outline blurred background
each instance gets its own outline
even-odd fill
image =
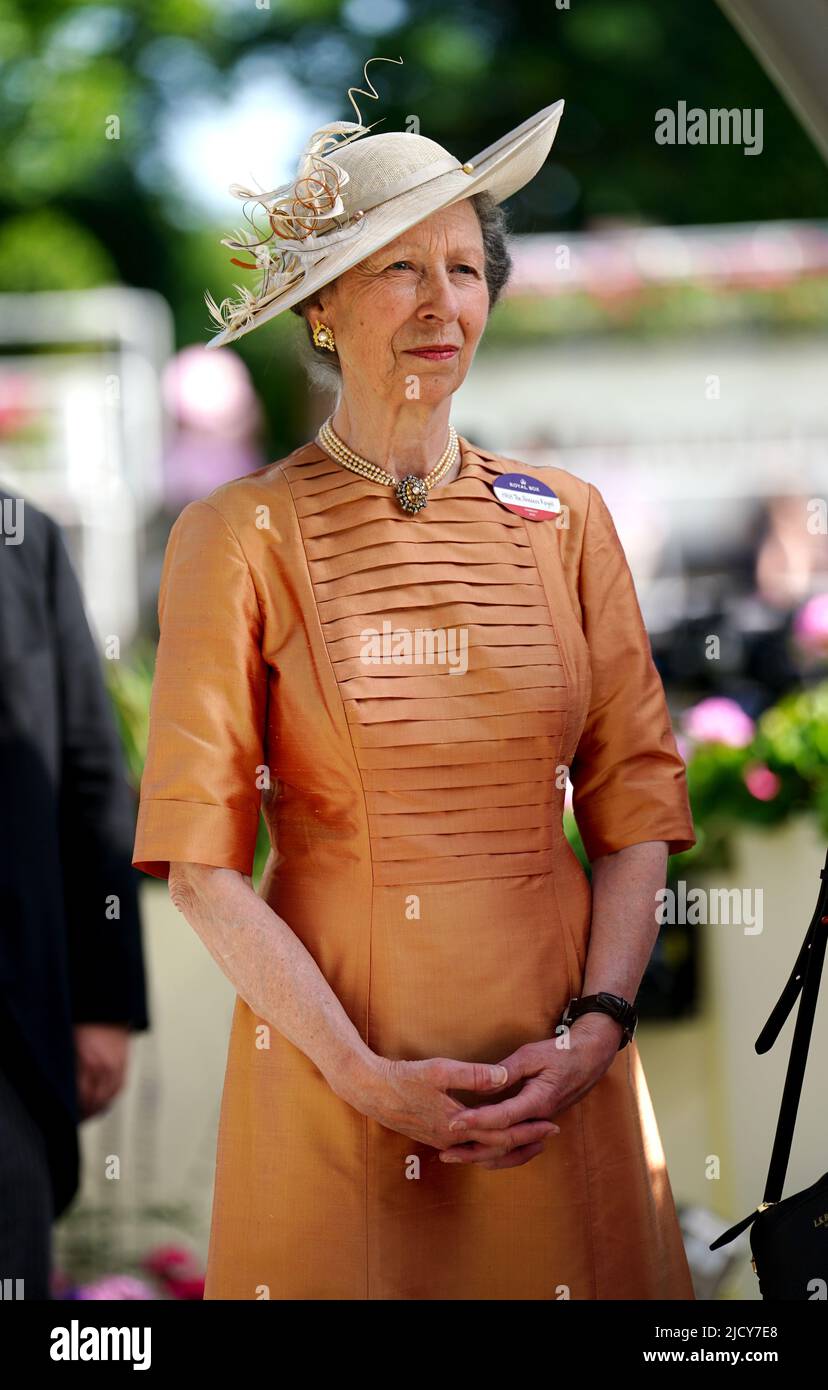
[[[380,100],[360,102],[364,120],[397,131],[415,114],[422,131],[465,161],[540,108],[564,97],[566,114],[544,170],[507,204],[516,270],[453,407],[453,424],[474,443],[534,464],[562,466],[602,489],[627,552],[689,775],[698,847],[670,861],[670,882],[763,904],[762,931],[728,920],[665,924],[641,990],[638,1038],[700,1298],[758,1298],[746,1237],[712,1255],[706,1244],[761,1201],[794,1020],[763,1058],[752,1046],[789,974],[814,907],[828,832],[828,244],[828,5],[804,0],[793,15],[761,0],[595,0],[545,5],[489,0],[177,0],[84,4],[61,0],[0,0],[0,485],[44,509],[60,524],[80,579],[136,798],[146,740],[160,570],[169,527],[187,501],[286,454],[311,437],[332,402],[309,388],[299,358],[301,322],[287,313],[228,349],[204,351],[215,329],[202,296],[225,297],[242,276],[219,241],[241,223],[232,181],[272,187],[291,178],[305,138],[323,121],[354,118],[347,94],[372,55],[404,59],[369,69]],[[156,880],[141,879],[152,1027],[133,1041],[127,1086],[110,1113],[82,1125],[83,1183],[77,1199],[58,1225],[56,1289],[92,1297],[198,1298],[206,1253],[216,1132],[234,991]],[[824,1102],[812,1063],[828,1043],[825,1000],[817,1016],[786,1192],[811,1184],[824,1170]],[[656,112],[687,107],[760,113],[761,142],[659,144]],[[122,1179],[107,1180],[105,1155],[122,1155]],[[566,829],[584,858],[571,814]],[[256,874],[267,854],[263,825]]]

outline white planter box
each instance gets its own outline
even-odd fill
[[[721,1156],[721,1177],[706,1182],[709,1192],[707,1204],[722,1215],[722,1229],[748,1214],[763,1198],[795,1022],[795,1007],[770,1052],[757,1055],[754,1044],[791,972],[816,903],[826,848],[812,819],[803,817],[777,830],[743,832],[735,841],[735,861],[724,882],[717,877],[715,886],[748,890],[752,904],[756,889],[762,889],[762,932],[750,936],[741,925],[710,924],[702,927],[704,1036],[710,1123],[709,1142],[699,1133],[693,1160],[702,1170],[710,1153]],[[828,968],[823,979],[783,1196],[809,1186],[828,1169],[828,1108],[826,1104],[825,1058],[828,1053]],[[758,1298],[758,1285],[748,1257],[736,1296]]]

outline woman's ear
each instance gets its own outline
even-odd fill
[[[326,305],[321,297],[317,296],[306,302],[304,308],[305,314],[312,326],[316,321],[322,319],[324,322],[324,317],[326,310]]]
[[[333,328],[333,317],[335,310],[335,284],[331,283],[322,287],[315,293],[310,301],[308,309],[308,317],[311,328],[320,321]]]

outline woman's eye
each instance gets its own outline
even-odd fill
[[[478,273],[477,268],[464,263],[460,263],[454,268],[477,277]],[[386,268],[390,270],[401,268],[413,268],[412,263],[406,260],[400,260],[390,264]]]

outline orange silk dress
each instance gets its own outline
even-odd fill
[[[415,516],[402,513],[390,487],[358,478],[312,443],[185,506],[169,534],[159,596],[160,634],[133,863],[161,878],[175,859],[251,872],[261,809],[272,845],[258,892],[303,941],[367,1045],[383,1057],[496,1062],[530,1041],[553,1038],[564,1007],[581,988],[590,935],[591,888],[561,826],[568,774],[576,819],[590,860],[640,842],[663,839],[675,853],[695,844],[684,771],[623,548],[599,490],[565,470],[525,465],[461,441],[461,470]],[[506,1170],[440,1162],[436,1150],[367,1118],[336,1095],[307,1056],[272,1027],[263,1048],[261,1018],[237,995],[223,1087],[205,1298],[234,1300],[693,1299],[694,1293],[638,1046],[625,1046],[586,1096],[556,1118],[561,1130],[535,1159]],[[527,474],[551,486],[563,504],[558,520],[530,521],[499,504],[492,482],[509,471]],[[372,648],[370,632],[393,635]]]

